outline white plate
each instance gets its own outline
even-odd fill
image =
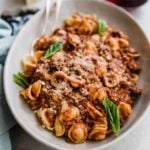
[[[64,138],[58,138],[49,132],[43,129],[36,119],[34,114],[19,96],[20,87],[13,82],[12,75],[22,69],[20,64],[21,60],[25,55],[29,54],[29,50],[31,46],[32,41],[39,35],[41,30],[43,26],[44,18],[44,11],[41,11],[30,20],[21,31],[17,37],[7,57],[4,73],[4,87],[7,100],[9,106],[15,118],[20,125],[31,135],[36,139],[42,143],[50,147],[63,150],[74,150],[78,149],[87,150],[93,150],[106,148],[110,147],[129,133],[141,118],[146,110],[150,102],[149,98],[150,88],[149,90],[150,76],[150,71],[149,67],[150,61],[150,52],[149,54],[150,47],[147,39],[145,35],[141,29],[137,24],[132,17],[123,10],[116,6],[97,0],[64,0],[59,21],[60,24],[66,17],[71,15],[75,12],[81,12],[91,14],[95,14],[99,17],[107,21],[115,28],[121,30],[127,34],[130,38],[132,45],[136,48],[141,52],[141,56],[140,63],[142,67],[141,78],[139,84],[144,90],[142,95],[136,103],[132,117],[129,120],[121,130],[120,136],[116,137],[112,135],[105,140],[97,142],[92,142],[88,141],[82,144],[77,145],[75,144],[70,144],[65,141]]]

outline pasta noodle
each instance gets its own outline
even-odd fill
[[[60,120],[60,116],[57,116],[55,120],[55,135],[57,136],[61,136],[65,134],[65,126]]]
[[[111,72],[104,74],[104,82],[106,86],[112,88],[113,87],[117,87],[115,86],[119,83],[119,79],[118,76],[114,73]]]
[[[49,108],[43,108],[45,109],[41,108],[37,111],[37,115],[40,119],[45,128],[50,129],[48,130],[53,130],[54,128],[53,129],[54,123],[54,115],[53,111]]]
[[[30,88],[26,89],[28,90],[27,95],[30,100],[34,100],[39,96],[41,89],[41,85],[42,85],[40,80],[37,81],[28,87]]]
[[[107,124],[107,120],[105,116],[104,119],[103,117],[101,122],[95,122],[94,126],[92,128],[91,132],[89,134],[88,138],[94,140],[101,140],[105,139],[106,135],[108,131],[106,130],[108,129]]]
[[[124,102],[120,102],[118,106],[119,107],[122,118],[126,118],[124,119],[129,118],[130,114],[131,116],[132,110],[132,109],[130,105]]]
[[[81,123],[75,123],[77,124],[73,124],[69,130],[68,132],[68,136],[69,138],[72,142],[77,144],[78,143],[82,143],[86,140],[87,136],[87,128],[85,124]]]
[[[20,91],[20,94],[33,111],[34,111],[42,126],[52,132],[58,137],[66,137],[69,142],[78,144],[86,141],[87,140],[103,140],[113,132],[110,121],[115,116],[108,114],[117,112],[120,114],[119,125],[123,126],[132,113],[132,105],[137,96],[141,94],[142,90],[136,86],[139,78],[140,67],[136,60],[140,55],[140,53],[132,47],[128,37],[120,31],[112,29],[107,22],[99,21],[97,20],[96,16],[81,14],[82,13],[77,13],[72,16],[65,19],[63,27],[57,29],[48,37],[44,36],[44,35],[38,38],[34,46],[35,52],[32,56],[25,57],[22,62],[24,75],[28,86]],[[105,100],[110,100],[110,106],[113,111],[108,110],[104,104]],[[114,111],[116,107],[118,111]]]
[[[76,119],[76,118],[80,116],[80,114],[78,108],[74,106],[69,106],[66,101],[63,101],[62,106],[61,112],[60,115],[60,119],[62,122],[69,123]]]
[[[91,104],[88,102],[87,101],[86,106],[87,110],[90,115],[94,120],[98,120],[99,118],[103,117],[103,114],[99,111]]]
[[[42,51],[39,51],[35,52],[34,56],[27,56],[27,57],[23,59],[22,63],[24,72],[25,75],[28,76],[32,75],[32,74],[34,71],[36,67],[38,61],[43,54],[43,52]]]

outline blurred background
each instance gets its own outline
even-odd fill
[[[128,7],[123,7],[132,14],[141,25],[142,26],[150,23],[150,11],[149,13],[150,7],[150,0],[99,0],[102,1],[108,1],[114,3],[118,5],[125,6],[130,6]],[[2,13],[4,14],[9,12],[13,14],[14,13],[22,9],[22,10],[29,9],[40,9],[44,7],[45,1],[46,0],[0,0],[0,16]],[[143,29],[148,33],[150,34],[150,28],[147,26],[146,25]]]
[[[0,0],[0,12],[4,12],[3,11],[8,9],[8,6],[10,10],[14,10],[24,6],[28,5],[28,7],[37,7],[42,8],[44,5],[44,1],[46,0]],[[147,2],[149,0],[105,0],[111,2],[124,7],[136,7],[141,5]]]
[[[44,7],[44,1],[46,0],[0,0],[0,14],[5,11],[15,11],[19,9],[23,9],[28,7],[29,8],[40,8]]]

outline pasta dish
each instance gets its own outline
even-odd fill
[[[95,15],[87,15],[79,13],[75,13],[74,15],[65,19],[64,26],[56,29],[49,37],[41,36],[34,45],[35,53],[22,59],[23,72],[15,74],[13,77],[16,83],[24,88],[19,93],[34,112],[39,122],[42,126],[44,128],[51,131],[58,137],[65,137],[68,142],[79,144],[84,142],[87,140],[102,140],[111,134],[119,135],[120,129],[125,123],[132,113],[133,105],[139,95],[141,94],[142,90],[136,86],[139,79],[139,74],[141,69],[137,61],[140,55],[140,53],[132,47],[127,35],[120,31],[114,29],[106,22],[102,20],[98,20]]]

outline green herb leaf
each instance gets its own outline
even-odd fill
[[[98,33],[100,36],[104,36],[106,30],[106,26],[104,22],[99,22],[98,25]]]
[[[115,103],[114,103],[107,98],[105,100],[104,98],[103,105],[107,113],[109,122],[112,130],[114,134],[118,135],[120,131],[120,113],[118,108]]]
[[[23,74],[19,72],[19,73],[13,75],[13,78],[14,82],[24,88],[27,88],[29,85]]]
[[[59,51],[63,48],[63,44],[60,40],[59,42],[57,42],[51,45],[44,55],[45,58],[47,59]]]

